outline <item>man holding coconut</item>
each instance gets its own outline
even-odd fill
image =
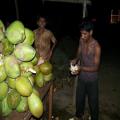
[[[98,42],[92,37],[93,33],[93,24],[90,22],[86,21],[81,24],[80,29],[81,36],[78,49],[77,55],[75,59],[70,62],[72,68],[71,70],[71,74],[76,75],[78,75],[78,82],[76,92],[76,115],[74,119],[77,120],[83,120],[85,104],[85,99],[87,94],[88,98],[88,102],[90,110],[91,118],[91,120],[98,120],[99,107],[98,100],[98,71],[100,62],[101,48]],[[75,67],[75,71],[74,69]]]

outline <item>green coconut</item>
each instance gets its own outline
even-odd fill
[[[7,27],[6,31],[6,35],[9,41],[13,44],[17,44],[23,42],[25,38],[25,31],[23,23],[20,21],[17,20],[13,22]]]
[[[13,52],[14,48],[14,45],[9,42],[7,38],[2,41],[3,49],[3,55],[6,55],[4,56],[9,55]]]
[[[5,27],[3,22],[4,21],[0,20],[0,28],[2,28],[3,33],[5,31]]]
[[[2,101],[7,95],[8,91],[8,87],[7,83],[3,82],[1,82],[0,85],[0,101]]]
[[[37,117],[35,118],[40,118],[42,116],[43,112],[43,104],[40,98],[34,93],[32,93],[28,98],[28,103],[29,109],[33,116]]]
[[[46,75],[47,75],[52,72],[52,64],[48,61],[44,62],[44,63],[39,65],[39,68],[42,73]]]
[[[53,73],[49,73],[48,75],[44,75],[44,81],[47,82],[53,79]]]
[[[38,87],[43,87],[44,85],[44,77],[42,73],[40,72],[36,74],[35,78],[35,82]]]
[[[2,101],[0,101],[0,118],[2,114]]]
[[[4,66],[4,64],[1,64],[0,67],[0,82],[4,81],[5,80],[7,76]]]
[[[32,75],[27,77],[33,87],[35,81],[33,76]]]
[[[30,62],[23,62],[20,64],[21,74],[22,76],[26,76],[27,77],[33,75],[31,74],[33,73],[28,70],[33,69],[33,64]]]
[[[30,82],[27,77],[21,76],[17,78],[16,81],[16,90],[23,96],[30,96],[33,90],[32,86]]]
[[[0,30],[0,41],[2,41],[5,37],[5,35],[1,27]]]
[[[22,44],[17,45],[15,48],[14,53],[16,57],[17,58],[22,61],[30,61],[34,58],[36,53],[35,49],[31,46],[26,44],[20,43]]]
[[[0,41],[2,41],[5,37],[5,33],[4,35],[5,29],[5,27],[1,19],[0,21]]]
[[[38,61],[38,57],[36,55],[31,61],[31,62],[33,65],[37,65]]]
[[[8,105],[11,109],[15,109],[18,105],[20,103],[21,97],[19,93],[14,89],[10,90],[7,97],[7,101]]]
[[[27,28],[25,28],[25,37],[26,35],[24,42],[23,43],[25,44],[32,45],[35,39],[35,36],[33,31]]]
[[[40,95],[39,91],[35,88],[33,88],[33,93],[37,95],[39,98],[40,96]]]
[[[11,115],[9,114],[13,111],[12,110],[8,105],[7,100],[7,95],[2,102],[2,116],[6,116],[5,117],[9,115]]]
[[[20,74],[20,68],[18,63],[15,57],[11,55],[7,56],[6,56],[4,60],[4,64],[7,76],[13,78],[17,78]]]
[[[21,100],[16,109],[18,113],[19,112],[24,112],[28,110],[28,102],[27,97],[25,97],[21,96]]]
[[[39,66],[37,65],[32,68],[37,72],[35,73],[38,73],[40,72]]]
[[[13,89],[15,89],[16,81],[14,78],[7,78],[7,82],[9,87]]]

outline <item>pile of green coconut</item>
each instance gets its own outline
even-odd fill
[[[34,117],[39,118],[42,116],[44,109],[43,103],[41,99],[40,95],[37,89],[39,86],[39,88],[43,87],[46,83],[53,79],[52,66],[52,64],[48,61],[46,61],[40,65],[37,65],[39,59],[33,46],[33,45],[35,38],[33,31],[28,28],[26,28],[22,22],[17,20],[12,22],[6,29],[2,21],[0,19],[0,114],[4,117],[11,115],[13,110],[15,110],[18,112],[25,112],[30,111]]]

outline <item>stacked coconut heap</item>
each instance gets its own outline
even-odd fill
[[[0,43],[2,43],[3,49],[2,48],[2,53],[0,55],[0,115],[5,116],[3,117],[10,115],[10,113],[14,110],[18,111],[19,112],[25,112],[29,110],[32,114],[34,116],[37,118],[41,117],[43,113],[43,106],[39,93],[36,88],[36,86],[40,87],[44,87],[45,83],[52,79],[52,65],[48,61],[38,66],[37,65],[38,58],[35,50],[32,46],[34,42],[34,33],[29,29],[24,27],[23,23],[22,22],[17,20],[13,22],[8,26],[6,30],[3,23],[0,19]]]

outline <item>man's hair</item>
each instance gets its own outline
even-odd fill
[[[44,14],[40,14],[38,15],[37,16],[37,21],[41,20],[40,19],[40,18],[44,18],[46,21],[48,19],[46,15]]]
[[[93,23],[89,21],[83,21],[80,25],[80,32],[81,30],[85,30],[85,31],[89,32],[94,29]]]

